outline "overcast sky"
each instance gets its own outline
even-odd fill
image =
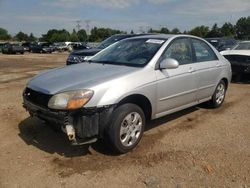
[[[101,27],[109,27],[129,31],[133,29],[137,33],[140,29],[147,30],[150,28],[158,28],[166,25],[170,29],[177,27],[182,31],[190,29],[195,26],[202,25],[212,26],[215,22],[220,25],[226,22],[231,22],[235,23],[237,19],[243,16],[250,16],[250,0],[0,0],[0,27],[6,28],[11,34],[15,34],[20,31],[28,33],[33,32],[37,37],[46,32],[50,28],[60,29],[64,28],[71,31],[76,27],[76,20],[81,20],[80,24],[82,28],[86,28],[86,20],[90,20],[90,28],[94,26]]]

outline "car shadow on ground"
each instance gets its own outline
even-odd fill
[[[54,129],[47,125],[42,121],[38,119],[33,117],[33,118],[29,117],[21,121],[18,126],[19,128],[19,135],[22,140],[24,140],[27,145],[32,145],[37,148],[48,153],[52,154],[56,153],[62,156],[67,157],[74,157],[87,155],[92,153],[90,149],[90,145],[76,146],[71,146],[65,134],[58,130]],[[148,131],[154,128],[158,127],[162,125],[170,122],[187,114],[189,114],[199,109],[198,107],[193,107],[186,109],[176,113],[169,115],[163,117],[155,120],[153,120],[147,123],[145,131]],[[91,148],[97,152],[105,155],[109,155],[113,156],[118,155],[108,148],[104,141],[101,140],[91,145]]]

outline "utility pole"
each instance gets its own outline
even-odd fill
[[[90,31],[90,26],[91,20],[85,20],[86,27],[87,39],[87,43],[89,41]]]
[[[90,33],[90,26],[91,20],[85,20],[86,28],[87,35],[91,34]]]
[[[78,20],[76,21],[77,25],[76,26],[78,32],[81,28],[81,24],[80,26],[81,20]]]

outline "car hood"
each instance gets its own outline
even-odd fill
[[[60,92],[81,89],[87,89],[110,80],[129,74],[140,69],[140,68],[136,67],[132,67],[116,65],[91,63],[84,63],[70,66],[66,66],[61,68],[53,69],[44,73],[42,73],[36,76],[31,80],[29,82],[27,86],[32,89],[38,91],[48,94],[55,94]]]
[[[250,56],[250,50],[227,50],[225,51],[224,51],[219,52],[223,55],[239,55]]]
[[[99,52],[100,51],[102,50],[97,48],[96,48],[92,48],[90,49],[86,49],[73,51],[71,54],[72,55],[87,56],[92,56]]]

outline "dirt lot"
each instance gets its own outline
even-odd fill
[[[37,119],[31,119],[22,107],[22,91],[25,85],[30,78],[43,70],[64,65],[68,54],[49,54],[4,55],[0,54],[0,148],[0,187],[107,187],[111,188],[124,187],[171,187],[175,188],[206,187],[222,187],[243,188],[250,187],[250,84],[231,84],[224,104],[221,108],[214,110],[201,107],[194,107],[149,123],[144,136],[139,146],[132,152],[125,155],[116,156],[101,143],[97,143],[91,146],[71,147],[63,133],[53,130]]]

